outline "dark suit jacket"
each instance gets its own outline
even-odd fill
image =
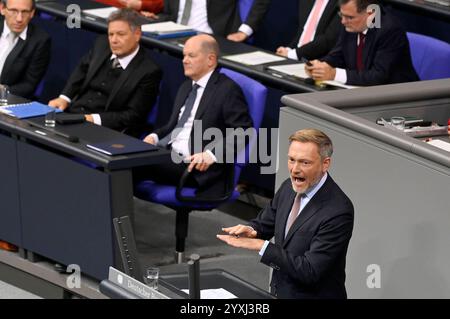
[[[247,21],[241,21],[238,7],[238,0],[207,0],[207,10],[208,22],[215,35],[225,36],[233,32],[237,32],[241,24],[244,23],[250,26],[254,32],[257,30],[265,14],[270,3],[270,0],[255,0],[246,20]],[[165,0],[163,12],[160,16],[161,19],[166,20],[177,21],[179,6],[179,0]]]
[[[340,28],[340,21],[337,14],[338,10],[338,0],[330,0],[324,10],[317,27],[314,39],[313,41],[304,45],[299,48],[297,48],[298,43],[309,15],[314,5],[315,0],[299,0],[299,24],[300,28],[299,32],[290,45],[291,48],[296,48],[296,52],[299,59],[303,57],[309,60],[317,59],[326,55],[335,46],[338,36]]]
[[[285,239],[284,237],[285,229],[288,216],[292,207],[295,196],[290,179],[286,180],[279,189],[270,203],[250,224],[257,232],[259,238],[268,240],[274,236],[275,244],[270,243],[260,261],[274,269],[271,285],[272,292],[279,298],[346,298],[345,281],[345,261],[348,244],[352,234],[354,209],[351,202],[329,175],[324,184],[304,208],[291,227]]]
[[[33,95],[38,85],[45,74],[49,63],[51,51],[51,40],[47,33],[31,23],[28,26],[26,42],[19,38],[17,43],[6,59],[0,78],[0,83],[8,85],[11,93],[30,99],[34,99]],[[4,17],[0,15],[0,35],[3,31],[4,23]]]
[[[369,29],[366,35],[365,44],[363,51],[363,60],[364,68],[362,72],[357,72],[356,62],[357,40],[357,33],[348,33],[342,26],[338,42],[335,47],[323,60],[334,67],[346,69],[347,75],[347,84],[367,86],[416,81],[419,79],[412,64],[409,43],[404,30],[394,17],[387,13],[381,15],[381,28],[373,28]]]
[[[247,105],[241,89],[236,83],[224,75],[215,70],[211,76],[204,91],[196,113],[194,120],[201,120],[201,137],[208,128],[216,128],[220,130],[223,136],[226,136],[226,128],[247,128],[252,127],[253,123],[249,114]],[[175,99],[173,111],[169,122],[164,126],[154,131],[160,139],[171,133],[176,126],[178,119],[179,113],[192,87],[192,80],[187,80],[181,86]],[[216,156],[220,163],[221,157],[218,151],[222,152],[224,161],[226,152],[237,152],[234,147],[230,148],[223,139],[219,139],[215,137],[211,140],[202,140],[200,145],[195,145],[194,141],[195,133],[195,125],[191,132],[190,141],[190,146],[191,154],[202,152],[208,149],[212,151]],[[233,168],[233,164],[215,163],[204,172],[200,172],[194,169],[194,177],[202,188],[224,177],[224,172]],[[221,181],[220,185],[217,185],[217,193],[224,193],[223,185],[226,181]]]
[[[117,80],[104,108],[104,110],[99,112],[102,121],[102,125],[117,130],[127,130],[134,132],[146,122],[147,116],[153,105],[158,94],[160,80],[162,73],[158,66],[155,64],[146,56],[144,48],[141,47],[136,55]],[[104,36],[100,36],[95,43],[93,48],[87,55],[83,57],[79,64],[72,73],[62,93],[74,101],[88,91],[90,82],[96,74],[106,59],[110,59],[112,53],[109,46],[108,38]],[[70,105],[67,111],[70,111]]]

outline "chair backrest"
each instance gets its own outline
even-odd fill
[[[264,113],[267,93],[267,88],[257,81],[237,72],[224,68],[222,68],[220,72],[226,75],[238,84],[242,90],[248,105],[249,113],[252,119],[254,128],[258,131],[261,125]],[[248,161],[248,159],[253,148],[257,141],[257,136],[253,135],[244,151],[238,154],[235,166],[235,178],[234,183],[237,184],[240,174],[242,169]]]
[[[239,0],[239,9],[241,21],[246,21],[247,18],[254,1],[255,0]]]
[[[429,80],[446,78],[450,78],[450,44],[440,40],[424,35],[412,33],[407,33],[413,65],[421,81],[422,80]]]

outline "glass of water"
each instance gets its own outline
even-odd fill
[[[55,127],[56,121],[56,109],[52,108],[53,109],[46,113],[45,118],[45,126],[48,127]]]
[[[403,117],[391,117],[391,123],[393,127],[399,130],[402,130],[402,132],[405,128],[405,118]]]
[[[144,281],[146,284],[148,286],[156,290],[158,289],[159,269],[160,268],[154,267],[149,267],[147,268],[146,268],[144,276]]]
[[[7,85],[1,84],[0,85],[0,106],[4,106],[8,104],[8,98],[9,90]]]

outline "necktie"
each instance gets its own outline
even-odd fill
[[[189,117],[191,113],[196,99],[197,93],[199,86],[198,84],[194,84],[186,100],[185,104],[185,108],[180,118],[177,123],[176,127],[173,129],[179,129],[183,127]],[[160,140],[159,139],[158,145],[162,147],[167,147],[167,146],[171,140],[172,136],[172,132],[170,132],[170,133]],[[176,137],[175,135],[173,139]]]
[[[186,0],[185,3],[184,9],[182,15],[182,17],[180,23],[184,25],[186,25],[188,24],[191,12],[192,4],[192,0]]]
[[[298,215],[300,207],[301,199],[303,195],[304,194],[297,193],[296,197],[295,197],[293,205],[290,213],[287,220],[285,232],[285,237],[286,237],[289,231],[289,230],[296,219]]]
[[[0,55],[0,74],[2,73],[4,64],[8,56],[14,47],[14,43],[16,38],[16,34],[12,32],[11,32],[6,36],[7,44],[3,49],[1,54]]]
[[[363,62],[363,50],[365,43],[365,36],[362,32],[358,34],[359,38],[359,42],[357,46],[357,69],[358,71],[362,71],[364,67]]]
[[[120,68],[121,68],[121,67],[118,57],[115,57],[112,61],[112,67],[113,69]]]
[[[308,43],[312,41],[313,39],[313,35],[320,19],[320,13],[323,6],[325,2],[324,0],[316,0],[314,7],[311,12],[311,17],[309,21],[309,23],[305,31],[304,30],[304,35],[300,42],[299,43],[298,47],[299,47]]]

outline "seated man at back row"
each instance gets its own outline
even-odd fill
[[[84,114],[87,121],[121,131],[125,130],[130,135],[139,136],[158,94],[160,80],[162,74],[160,69],[146,56],[144,48],[140,48],[141,29],[138,23],[138,13],[131,9],[121,9],[112,13],[108,20],[108,38],[102,36],[98,39],[93,48],[81,61],[69,79],[61,95],[57,98],[50,101],[49,105],[71,113]]]
[[[163,12],[159,15],[154,17],[164,21],[168,20],[189,26],[199,31],[225,37],[232,41],[240,42],[244,41],[254,33],[261,23],[270,4],[270,0],[254,0],[247,17],[245,21],[241,21],[239,9],[239,0],[165,0]]]
[[[219,54],[219,46],[211,35],[202,34],[190,38],[185,44],[183,51],[183,59],[184,73],[189,79],[182,84],[176,96],[172,115],[167,124],[145,137],[144,141],[162,147],[172,149],[172,161],[138,169],[134,171],[134,183],[149,179],[165,185],[178,185],[181,176],[187,168],[191,173],[186,185],[197,188],[204,194],[213,195],[221,195],[227,191],[227,182],[234,169],[233,163],[226,162],[225,158],[230,158],[230,152],[237,152],[235,145],[227,145],[230,137],[237,138],[237,149],[244,145],[238,131],[226,136],[226,128],[241,128],[246,129],[253,126],[242,90],[236,83],[217,70],[217,61]],[[213,141],[206,140],[205,134],[206,130],[215,131]]]
[[[396,19],[386,12],[377,4],[377,0],[339,0],[341,23],[346,27],[342,29],[337,43],[330,53],[322,59],[311,61],[312,66],[306,66],[307,73],[315,80],[333,80],[350,85],[363,86],[388,84],[415,81],[419,80],[412,63],[408,40],[405,32]]]
[[[0,4],[1,11],[0,22],[0,83],[8,85],[11,93],[30,99],[34,99],[34,93],[45,73],[50,60],[51,42],[50,37],[39,27],[30,23],[35,13],[35,0],[3,0]]]

